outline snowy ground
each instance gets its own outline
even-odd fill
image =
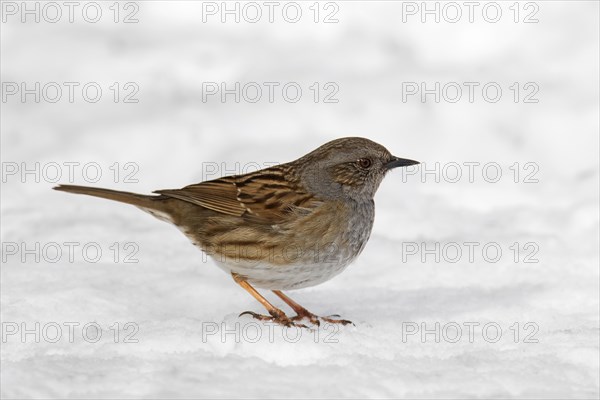
[[[502,19],[488,24],[477,8],[474,22],[460,22],[420,23],[420,15],[402,15],[403,2],[336,2],[338,24],[314,23],[310,3],[301,3],[304,18],[294,25],[275,14],[276,23],[220,22],[218,13],[203,23],[201,2],[138,2],[137,24],[113,23],[112,2],[102,3],[103,19],[95,24],[85,22],[77,9],[74,23],[21,23],[3,1],[2,48],[2,146],[1,393],[4,398],[322,398],[326,397],[413,398],[599,398],[599,283],[598,2],[520,2],[519,23],[513,22],[512,2],[501,3]],[[159,188],[172,188],[268,163],[289,161],[334,138],[363,135],[383,144],[395,154],[424,161],[426,168],[445,167],[446,176],[389,174],[376,196],[377,214],[373,235],[364,253],[345,273],[322,285],[289,294],[319,315],[340,314],[356,325],[296,331],[273,327],[237,315],[244,310],[262,311],[259,305],[175,230],[129,206],[50,191],[58,162],[62,183],[69,183],[67,163],[75,161],[73,182],[146,193]],[[203,83],[296,82],[304,90],[300,102],[287,102],[278,91],[273,102],[219,101],[218,95],[203,100]],[[459,102],[416,97],[403,101],[402,83],[480,82],[473,102],[469,102],[467,86]],[[49,90],[38,102],[7,94],[9,83],[79,82],[72,104],[65,85],[62,100],[51,104]],[[98,82],[104,93],[96,104],[83,100],[80,89],[87,82]],[[498,103],[483,100],[480,88],[494,81],[504,90]],[[482,178],[482,165],[497,162],[503,173],[497,184]],[[323,103],[327,81],[338,85],[337,103]],[[138,86],[137,103],[123,103],[129,81]],[[94,168],[83,173],[83,164],[97,162],[103,176],[92,184]],[[461,165],[463,178],[452,184],[454,163]],[[321,98],[315,104],[310,86],[319,81]],[[465,162],[479,162],[472,183]],[[336,10],[321,2],[319,20]],[[537,84],[536,103],[522,102],[533,89]],[[117,104],[109,87],[116,81],[120,88]],[[471,262],[465,243],[477,242]],[[40,175],[21,174],[39,163]],[[439,260],[422,248],[433,249],[440,245]],[[513,82],[519,82],[519,101],[514,102]],[[521,23],[533,12],[539,23]],[[119,20],[137,10],[121,8]],[[103,251],[98,261],[92,263],[97,246]],[[133,171],[137,184],[124,179]],[[497,246],[503,253],[492,263]],[[58,248],[63,258],[53,263]],[[457,246],[463,254],[454,262]]]

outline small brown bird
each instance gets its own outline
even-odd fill
[[[306,319],[313,324],[319,325],[319,319],[332,323],[348,324],[347,320],[316,316],[285,295],[282,290],[297,289],[317,285],[342,272],[361,252],[369,239],[374,219],[374,196],[386,173],[393,168],[418,164],[417,161],[395,157],[384,147],[368,139],[355,137],[338,139],[325,144],[297,160],[243,175],[229,176],[176,189],[154,191],[159,195],[144,195],[107,189],[68,185],[56,186],[56,190],[94,196],[134,205],[160,219],[176,226],[196,245],[212,257],[217,264],[266,308],[270,316],[247,312],[260,320],[270,320],[284,325],[306,326],[296,322]],[[257,292],[253,286],[271,290],[298,314],[291,318]]]

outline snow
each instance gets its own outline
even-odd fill
[[[21,23],[10,16],[2,26],[2,82],[99,82],[104,94],[98,104],[84,101],[20,102],[18,95],[2,102],[2,143],[1,393],[4,398],[395,398],[599,398],[599,215],[598,2],[539,1],[538,24],[513,23],[509,3],[502,3],[504,18],[499,22],[420,23],[418,16],[402,24],[402,2],[339,2],[338,24],[313,24],[308,3],[302,3],[307,17],[299,23],[219,23],[218,17],[202,24],[201,2],[139,2],[138,24],[112,24],[109,3],[102,3],[107,18],[98,23]],[[323,285],[288,293],[302,305],[320,315],[338,314],[355,323],[344,327],[325,325],[313,330],[276,327],[237,314],[264,310],[174,228],[125,205],[52,191],[51,162],[61,165],[61,183],[83,184],[146,193],[297,158],[332,138],[363,135],[382,144],[399,156],[425,161],[421,168],[388,174],[376,197],[376,219],[372,237],[361,257],[342,274]],[[304,90],[301,101],[220,102],[218,95],[202,102],[203,82],[298,82]],[[418,95],[402,102],[402,82],[458,82],[498,82],[504,93],[499,103],[486,102],[478,95],[474,102],[419,101]],[[538,103],[513,102],[511,84],[533,82],[539,86]],[[139,85],[138,104],[113,103],[110,85],[119,81],[122,99],[126,81]],[[312,83],[336,83],[338,103],[313,103]],[[499,163],[503,174],[497,183],[488,183],[480,173],[488,163]],[[451,163],[458,163],[464,176],[456,184],[440,171]],[[82,173],[83,164],[97,162],[103,174],[96,183]],[[37,161],[47,173],[21,175],[22,167],[33,169]],[[524,164],[535,163],[537,182],[523,183],[532,170]],[[422,168],[432,169],[440,162],[439,182]],[[77,162],[71,183],[64,162]],[[478,162],[472,183],[465,162]],[[439,245],[439,261],[425,252]],[[496,262],[489,261],[498,246],[503,252]],[[90,262],[96,247],[103,251],[97,262]],[[519,162],[518,184],[510,166]],[[133,171],[138,183],[127,182],[125,176]],[[76,241],[71,262],[68,245]],[[58,248],[61,260],[51,263]],[[103,335],[94,343],[98,326]],[[457,248],[462,256],[452,263]],[[540,262],[524,262],[527,255]]]

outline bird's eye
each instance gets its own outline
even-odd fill
[[[358,160],[358,163],[361,168],[367,169],[371,167],[372,163],[371,159],[367,158],[362,158]]]

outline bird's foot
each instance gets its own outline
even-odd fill
[[[301,312],[296,315],[297,316],[291,317],[292,321],[308,320],[311,324],[318,326],[320,326],[320,321],[318,316],[313,314],[309,312]]]
[[[354,323],[353,322],[349,320],[341,319],[340,315],[335,314],[327,317],[321,317],[322,320],[329,323],[334,324],[339,324],[346,325],[350,324],[354,325]]]
[[[261,321],[267,321],[276,323],[283,326],[290,327],[292,326],[302,328],[308,328],[306,325],[297,323],[295,318],[290,319],[283,311],[277,309],[268,312],[272,315],[263,315],[250,311],[245,311],[238,316],[248,315],[252,316],[252,317]]]
[[[342,319],[330,318],[335,317],[339,318],[339,315],[332,315],[328,317],[321,317],[314,314],[306,310],[299,310],[296,316],[292,317],[292,321],[296,321],[306,319],[313,325],[320,326],[322,320],[323,321],[332,324],[343,324],[341,325],[353,324],[351,321]]]

